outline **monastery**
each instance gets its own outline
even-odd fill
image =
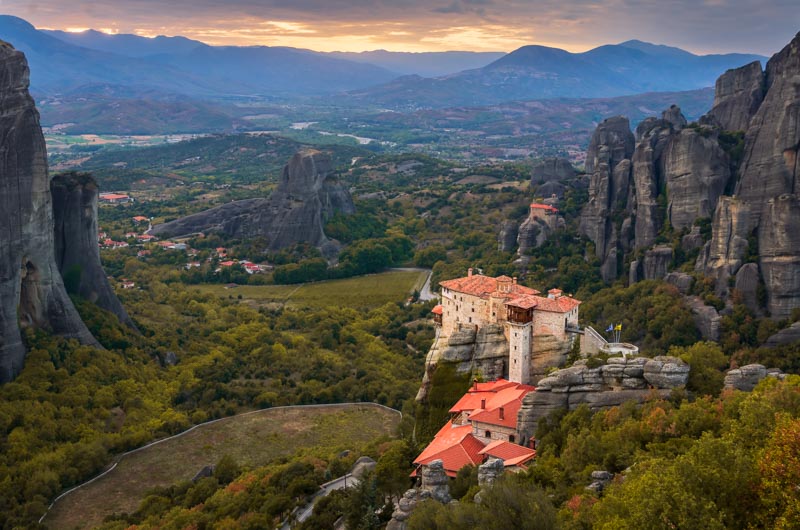
[[[474,382],[468,391],[450,410],[450,419],[414,462],[419,468],[440,459],[448,476],[455,477],[459,469],[467,465],[479,465],[489,458],[501,458],[508,471],[522,470],[535,456],[535,448],[518,445],[522,439],[517,427],[518,413],[524,397],[535,390],[532,372],[537,337],[548,336],[560,344],[571,344],[577,333],[580,301],[565,295],[558,289],[551,289],[545,297],[537,290],[518,284],[517,279],[506,276],[492,277],[476,274],[470,268],[466,277],[441,282],[441,303],[433,309],[434,322],[438,326],[437,341],[449,341],[460,332],[471,330],[477,335],[482,328],[501,329],[507,345],[503,360],[503,376],[486,383]],[[432,352],[444,351],[433,347]]]
[[[507,360],[504,373],[509,381],[524,384],[530,384],[533,359],[535,337],[548,335],[560,342],[572,340],[578,328],[579,306],[581,302],[564,294],[558,289],[551,289],[545,297],[537,290],[518,284],[516,279],[507,276],[491,277],[473,273],[471,267],[466,277],[441,282],[441,304],[433,309],[434,321],[440,328],[438,335],[439,340],[449,337],[455,332],[470,327],[477,331],[488,325],[501,325],[508,345]]]

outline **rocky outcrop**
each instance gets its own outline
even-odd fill
[[[552,181],[563,181],[575,177],[576,172],[568,159],[552,157],[540,160],[534,163],[532,170],[531,184],[532,186]]]
[[[268,199],[253,199],[231,203],[154,227],[152,231],[154,235],[173,237],[201,232],[218,231],[230,237],[249,238],[261,237],[267,239],[269,250],[275,251],[299,243],[306,243],[335,253],[324,233],[324,224],[336,211],[351,215],[355,210],[350,194],[339,182],[333,171],[330,155],[314,150],[306,150],[296,153],[285,167],[277,187]]]
[[[721,318],[716,308],[705,304],[703,300],[695,295],[684,298],[692,313],[694,323],[704,340],[719,341],[720,333]]]
[[[758,301],[758,288],[760,281],[759,269],[757,263],[747,263],[742,266],[735,275],[735,288],[739,294],[744,305],[754,313],[759,313],[760,309]]]
[[[754,206],[749,213],[757,224],[762,214],[761,206],[765,206],[768,200],[784,194],[789,194],[798,192],[796,183],[800,169],[798,158],[800,147],[800,33],[792,42],[768,61],[765,76],[765,96],[758,110],[750,121],[745,138],[745,154],[741,165],[740,178],[735,193],[741,200]]]
[[[114,292],[101,265],[97,236],[98,232],[97,213],[98,187],[93,177],[87,174],[68,173],[55,176],[50,183],[53,205],[55,258],[57,266],[68,290],[74,289],[75,293],[117,316],[121,322],[135,330],[136,328]]]
[[[98,345],[82,321],[67,294],[55,260],[53,232],[53,214],[45,144],[34,102],[28,91],[29,71],[24,55],[6,43],[0,42],[0,148],[3,155],[0,159],[0,281],[0,382],[11,381],[23,367],[26,352],[19,327],[39,327],[63,336],[76,339],[85,344]]]
[[[746,131],[750,121],[757,111],[764,97],[764,76],[760,62],[756,61],[736,69],[728,70],[716,80],[714,103],[708,115],[725,130],[734,131]]]
[[[629,283],[633,284],[639,281],[654,279],[664,279],[673,259],[674,253],[671,247],[665,246],[657,246],[646,251],[643,259],[633,261],[630,268]]]
[[[671,139],[664,154],[664,171],[667,194],[667,217],[672,227],[679,230],[691,227],[697,218],[712,218],[718,201],[731,177],[729,157],[721,147],[717,139],[717,135],[709,130],[684,129]]]
[[[600,496],[605,489],[610,484],[614,477],[613,473],[603,470],[597,470],[592,472],[591,477],[592,481],[586,489]]]
[[[759,382],[767,377],[772,377],[783,380],[787,376],[778,369],[768,369],[764,366],[759,364],[751,364],[739,368],[728,371],[724,379],[724,388],[749,392],[752,391]]]
[[[770,336],[765,343],[765,346],[770,347],[776,347],[791,344],[800,341],[800,321],[798,321],[786,328]]]
[[[748,238],[752,231],[749,213],[750,207],[745,203],[735,198],[722,196],[715,212],[712,224],[712,239],[705,244],[698,257],[695,269],[715,279],[717,293],[721,295],[727,294],[728,278],[737,271],[741,265],[748,246]]]
[[[493,485],[496,480],[504,475],[505,471],[504,460],[497,458],[490,458],[478,467],[478,475],[477,477],[479,486],[484,487]]]
[[[508,378],[509,345],[502,324],[489,324],[477,330],[473,327],[465,327],[452,333],[449,337],[437,337],[428,353],[422,383],[416,397],[417,402],[425,401],[429,392],[433,373],[440,363],[446,363],[455,367],[457,373],[480,377],[484,380],[495,380],[499,378]],[[564,365],[572,346],[571,340],[558,340],[554,335],[540,334],[533,337],[530,369],[531,379],[534,384],[550,368]]]
[[[662,120],[670,124],[673,130],[678,131],[684,128],[688,123],[678,106],[673,104],[666,110],[662,112]]]
[[[762,273],[768,296],[767,309],[774,318],[786,318],[791,315],[792,309],[800,307],[800,201],[796,195],[783,195],[768,201],[758,233],[760,269]]]
[[[498,250],[502,252],[512,252],[516,246],[519,229],[519,223],[512,220],[505,220],[501,226],[500,232],[498,236]]]
[[[671,272],[664,277],[664,280],[671,285],[675,286],[681,294],[686,295],[691,291],[694,282],[694,278],[690,274],[678,272]]]
[[[618,261],[621,257],[619,232],[614,220],[620,213],[630,209],[629,193],[631,189],[631,157],[634,151],[635,141],[627,118],[619,116],[604,120],[599,124],[590,141],[585,165],[586,171],[590,176],[589,191],[589,200],[581,212],[579,231],[595,244],[595,252],[601,263],[601,276],[607,281],[615,279],[618,273]]]
[[[641,357],[629,358],[616,357],[608,359],[608,363],[591,369],[585,361],[580,361],[571,367],[556,371],[538,382],[536,391],[528,394],[524,399],[518,415],[518,429],[521,435],[521,443],[526,443],[534,434],[540,419],[559,409],[573,410],[584,403],[593,411],[618,405],[631,400],[642,402],[654,393],[665,397],[672,389],[685,386],[688,380],[690,367],[678,358],[666,356],[650,359]]]
[[[444,504],[448,503],[452,500],[449,490],[449,479],[444,469],[442,460],[435,460],[421,467],[421,481],[420,490],[428,492],[432,498]]]

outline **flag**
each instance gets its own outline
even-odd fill
[[[609,324],[608,328],[604,331],[609,332],[610,332],[614,330],[614,328],[613,324]]]
[[[621,331],[622,329],[622,324],[620,323],[621,324],[617,324],[614,329],[616,331]]]

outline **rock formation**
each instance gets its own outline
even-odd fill
[[[591,369],[585,361],[580,361],[571,367],[557,371],[538,382],[536,392],[529,393],[524,399],[518,415],[518,429],[521,435],[521,443],[525,443],[534,435],[540,419],[555,410],[562,408],[572,410],[585,403],[593,411],[618,405],[631,400],[642,402],[654,393],[663,397],[673,389],[685,386],[688,380],[690,366],[675,357],[662,356],[651,359],[641,357],[629,358],[615,357],[608,359],[607,364]]]
[[[498,236],[498,250],[502,252],[512,252],[516,246],[519,229],[519,223],[512,220],[505,220],[501,226],[500,232]]]
[[[430,499],[446,504],[452,501],[449,490],[449,479],[444,470],[442,460],[435,460],[421,468],[421,482],[419,488],[408,489],[395,505],[395,509],[392,514],[392,518],[387,525],[386,530],[405,530],[407,526],[407,521],[419,502]]]
[[[759,364],[751,364],[735,369],[729,370],[724,379],[724,388],[749,392],[753,390],[760,381],[767,377],[772,377],[783,380],[787,375],[783,373],[778,369],[768,369],[764,366]]]
[[[426,360],[426,366],[421,386],[416,397],[416,401],[424,401],[430,389],[432,375],[438,365],[444,363],[453,365],[457,373],[479,376],[484,380],[495,380],[499,378],[508,378],[508,363],[509,347],[502,325],[490,324],[482,327],[477,331],[473,328],[464,328],[454,332],[448,337],[439,337],[430,348]],[[571,347],[570,340],[561,341],[552,335],[534,335],[533,341],[530,372],[532,382],[536,381],[545,374],[548,368],[563,366]]]
[[[97,211],[98,187],[92,176],[87,174],[68,173],[55,176],[50,183],[53,205],[55,258],[58,269],[68,289],[74,288],[76,293],[102,308],[115,314],[121,322],[135,330],[135,326],[115,294],[101,265],[97,237],[98,232]]]
[[[752,117],[758,109],[764,97],[764,78],[760,61],[756,61],[739,68],[729,70],[717,79],[713,106],[708,115],[725,130],[734,131],[746,131]]]
[[[3,249],[0,253],[0,382],[6,382],[14,378],[22,369],[25,357],[25,349],[19,327],[40,327],[63,336],[76,339],[85,344],[97,345],[78,314],[67,294],[55,260],[53,229],[53,213],[44,137],[39,124],[39,116],[28,90],[29,72],[24,55],[5,43],[0,42],[0,148],[3,155],[0,159],[0,239]]]
[[[746,129],[743,158],[740,165],[734,198],[721,198],[712,225],[712,239],[701,252],[695,268],[716,279],[717,294],[728,294],[728,277],[738,274],[748,247],[748,238],[755,238],[759,254],[759,268],[768,297],[767,309],[773,318],[786,318],[793,308],[800,306],[800,247],[798,243],[800,224],[797,193],[797,180],[800,173],[800,33],[792,42],[770,59],[762,76],[758,63],[727,72],[721,77],[718,85],[722,90],[710,115],[724,127]]]
[[[576,172],[568,159],[552,157],[540,160],[534,163],[532,170],[531,184],[532,186],[552,181],[563,181],[575,177]]]
[[[505,471],[505,465],[503,460],[498,458],[490,458],[478,467],[478,485],[482,487],[493,485],[496,480],[504,475]]]
[[[324,235],[324,222],[337,212],[348,214],[354,213],[355,209],[350,194],[339,182],[332,169],[330,155],[314,150],[307,150],[296,153],[285,167],[277,187],[268,199],[252,199],[234,202],[154,227],[152,233],[159,236],[173,237],[201,232],[218,231],[230,237],[250,238],[263,237],[268,241],[268,249],[275,251],[299,243],[308,243],[322,249],[324,254],[335,254],[338,248]]]
[[[589,194],[589,201],[582,211],[580,222],[580,232],[594,242],[596,255],[602,262],[601,271],[602,277],[607,281],[617,278],[618,260],[622,258],[619,246],[619,230],[614,221],[614,217],[632,205],[628,197],[631,186],[631,158],[636,143],[627,118],[618,116],[607,119],[600,123],[592,136],[587,153],[585,168],[586,173],[590,175]]]

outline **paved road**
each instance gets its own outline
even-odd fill
[[[402,268],[394,268],[390,270],[413,272],[427,272],[427,277],[425,283],[419,292],[419,301],[426,301],[438,299],[438,295],[431,290],[430,287],[432,272],[430,269],[407,267]]]
[[[347,475],[340,477],[322,485],[320,491],[314,495],[307,505],[294,513],[294,523],[300,523],[306,520],[312,515],[314,506],[320,499],[328,495],[333,491],[356,486],[360,481],[348,473]],[[291,526],[291,522],[287,521],[281,526],[281,530],[290,530]]]

